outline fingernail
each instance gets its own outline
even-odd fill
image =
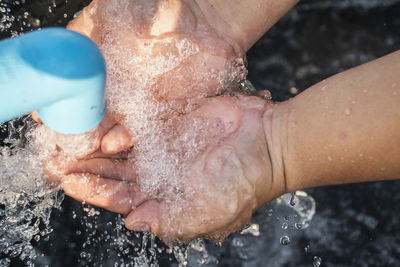
[[[133,224],[130,228],[130,229],[134,231],[145,232],[149,232],[150,230],[150,228],[148,224],[143,222],[137,222]]]

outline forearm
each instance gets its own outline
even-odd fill
[[[369,63],[334,76],[317,84],[291,100],[278,105],[274,112],[278,114],[282,137],[280,148],[288,192],[304,188],[334,184],[391,179],[400,178],[400,51],[392,54]]]
[[[217,32],[232,38],[233,41],[237,42],[243,51],[245,52],[263,35],[291,8],[300,0],[232,0],[228,1],[224,0],[197,0],[196,2],[211,25],[216,28]]]

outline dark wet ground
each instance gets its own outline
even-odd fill
[[[274,214],[269,220],[264,212],[270,207],[263,207],[254,218],[264,229],[261,237],[246,236],[239,247],[237,241],[238,234],[234,235],[220,247],[211,246],[208,266],[313,266],[314,255],[322,258],[322,266],[400,266],[400,181],[371,183],[337,186],[306,190],[317,202],[317,211],[307,230],[281,230],[282,218],[278,221]],[[270,90],[275,101],[282,101],[294,96],[292,86],[301,91],[313,84],[336,73],[400,49],[400,1],[344,1],[335,0],[315,1],[308,0],[303,2],[293,10],[248,52],[249,78],[259,90],[266,88]],[[90,217],[80,204],[66,197],[61,211],[54,211],[52,222],[54,233],[50,235],[49,241],[40,241],[37,247],[38,252],[43,254],[37,261],[37,266],[114,266],[114,262],[129,262],[131,253],[141,246],[133,233],[128,236],[137,245],[126,245],[110,244],[106,235],[125,237],[125,230],[117,228],[114,222],[120,219],[107,211]],[[23,14],[26,8],[33,15],[28,18],[33,22],[41,20],[41,26],[64,25],[81,6],[89,1],[70,0],[66,1],[28,1],[21,7],[14,7],[13,14]],[[174,266],[171,255],[163,253],[160,260],[160,266]],[[283,247],[279,242],[280,237],[287,233],[292,243]],[[60,5],[48,13],[48,5],[53,2]],[[11,33],[0,33],[0,39]],[[195,257],[188,261],[194,266]],[[19,266],[16,259],[11,265]],[[12,1],[0,0],[3,4]],[[82,222],[81,216],[88,217]],[[66,19],[64,10],[68,10]],[[307,253],[304,247],[309,247]]]

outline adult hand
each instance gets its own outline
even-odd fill
[[[50,165],[57,166],[58,171],[51,180],[61,182],[65,193],[79,200],[127,215],[126,226],[131,230],[151,231],[167,242],[178,239],[186,241],[198,237],[222,239],[248,222],[256,208],[286,191],[277,153],[278,147],[272,146],[271,118],[271,104],[257,97],[240,95],[231,92],[246,75],[240,46],[211,27],[194,1],[114,1],[96,0],[68,27],[92,38],[103,50],[109,71],[107,88],[110,116],[122,124],[117,126],[120,130],[110,132],[101,139],[101,150],[107,154],[118,154],[133,144],[133,148],[128,157],[115,159],[96,152],[89,157],[67,164],[59,159]],[[156,126],[147,131],[147,124]],[[153,108],[163,111],[152,113]],[[159,153],[154,153],[161,148],[166,148]],[[220,94],[231,91],[229,96]],[[133,112],[125,111],[131,107]],[[126,138],[128,132],[132,138]]]
[[[138,231],[151,231],[167,242],[177,239],[188,240],[198,237],[222,239],[232,232],[237,230],[250,220],[252,213],[263,204],[285,192],[284,182],[277,169],[273,174],[269,150],[264,130],[262,115],[266,107],[265,102],[255,97],[239,96],[237,97],[219,97],[205,101],[199,109],[185,116],[206,119],[209,123],[208,131],[212,140],[203,151],[192,160],[180,182],[181,187],[176,192],[166,185],[159,189],[164,197],[151,196],[141,190],[134,164],[125,159],[95,158],[78,161],[60,168],[63,174],[60,178],[65,193],[80,201],[99,206],[109,210],[127,215],[126,224],[127,228]]]

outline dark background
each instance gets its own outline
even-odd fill
[[[308,229],[290,231],[291,245],[283,246],[278,242],[283,232],[277,230],[283,222],[275,220],[266,220],[265,210],[270,207],[263,207],[255,216],[256,221],[262,221],[262,238],[246,237],[244,245],[239,249],[234,235],[221,247],[208,243],[210,257],[204,266],[313,266],[314,255],[322,258],[322,266],[400,266],[400,181],[335,186],[306,190],[317,202],[317,212]],[[321,80],[339,72],[400,49],[400,1],[344,0],[303,1],[285,17],[248,52],[249,78],[258,89],[269,89],[275,101],[282,101],[294,96],[292,86],[301,91]],[[54,230],[47,241],[33,241],[39,255],[35,266],[112,266],[116,263],[120,264],[146,266],[134,257],[142,255],[142,236],[125,231],[119,224],[120,217],[104,211],[93,216],[86,211],[87,207],[66,197],[61,210],[55,210],[52,215],[52,226]],[[8,37],[17,32],[57,25],[64,26],[74,14],[90,1],[70,0],[66,1],[28,0],[24,4],[16,5],[14,1],[0,0],[0,5],[9,7],[15,18],[10,29],[0,32],[0,38]],[[160,266],[176,265],[171,255],[165,252],[165,247],[156,241],[162,253],[157,253]],[[18,259],[12,259],[11,266],[23,265]],[[190,256],[189,265],[196,265],[196,256]],[[151,258],[151,250],[144,253]],[[25,11],[30,13],[24,17]],[[308,251],[303,250],[308,245]]]

